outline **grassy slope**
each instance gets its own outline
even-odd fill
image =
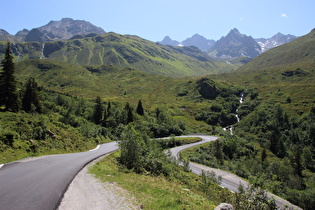
[[[29,60],[17,63],[16,67],[19,80],[24,81],[30,77],[34,77],[40,86],[56,91],[90,99],[95,99],[97,95],[101,96],[103,100],[108,101],[129,102],[134,105],[141,99],[146,107],[152,107],[161,105],[165,106],[188,107],[195,106],[201,100],[198,92],[196,83],[199,77],[181,78],[175,78],[149,74],[144,72],[138,71],[128,68],[121,69],[111,66],[104,66],[82,67],[77,65],[60,62],[45,60]],[[228,87],[218,82],[217,87]],[[182,93],[185,93],[185,96],[178,96]]]
[[[257,89],[263,102],[274,104],[279,103],[290,112],[300,114],[308,110],[314,106],[315,100],[315,31],[313,30],[312,32],[289,43],[270,50],[262,54],[237,70],[228,74],[218,74],[213,77],[219,80],[229,82],[236,85],[241,85],[245,87]]]
[[[183,76],[187,76],[202,75],[220,72],[228,72],[236,67],[233,65],[229,65],[224,62],[214,62],[206,55],[196,48],[190,47],[180,48],[164,46],[141,38],[136,36],[125,35],[125,36],[113,33],[107,33],[99,36],[65,41],[58,41],[45,43],[43,54],[45,59],[60,61],[81,65],[94,65],[111,64],[120,67],[130,67],[142,71],[154,74],[165,75],[174,77]],[[43,49],[40,43],[33,42],[31,43],[17,43],[12,47],[12,51],[16,54],[17,59],[22,60],[33,58],[38,59],[41,55]],[[0,42],[0,52],[4,52],[6,42]],[[20,54],[18,59],[18,54]]]

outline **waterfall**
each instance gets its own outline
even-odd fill
[[[10,44],[13,46],[17,54],[17,63],[20,59],[20,58],[22,55],[19,50],[15,43]],[[13,51],[13,48],[12,49]]]
[[[224,132],[225,131],[229,130],[231,135],[233,135],[233,125],[229,125],[229,126],[223,128]],[[240,96],[240,100],[239,101],[241,105],[244,101],[245,99],[245,94],[243,91]],[[235,116],[237,118],[237,122],[240,122],[240,119],[238,115],[238,110],[240,109],[236,109]]]
[[[40,59],[43,59],[44,55],[44,52],[43,54],[45,45],[46,44],[42,43],[42,49]]]

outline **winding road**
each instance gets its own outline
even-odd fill
[[[198,175],[201,175],[202,171],[211,171],[215,172],[216,176],[221,176],[222,178],[222,182],[221,180],[220,186],[228,189],[233,192],[238,192],[238,188],[241,183],[244,186],[248,186],[249,184],[248,182],[237,176],[231,173],[221,170],[209,167],[195,163],[191,162],[189,162],[189,167],[191,171],[192,172]],[[180,136],[183,137],[198,137],[202,138],[202,140],[198,142],[181,146],[170,149],[171,154],[177,159],[179,159],[179,153],[184,150],[188,148],[213,141],[218,140],[218,137],[211,136],[205,135],[191,135],[187,136]],[[279,209],[301,209],[301,208],[292,204],[286,200],[283,199],[271,193],[267,192],[267,194],[269,198],[273,197],[275,200],[276,204]]]
[[[68,154],[54,155],[25,159],[4,165],[0,170],[0,209],[16,210],[29,209],[33,210],[52,209],[56,209],[60,202],[70,183],[76,175],[86,164],[99,157],[115,151],[119,149],[117,142],[113,142],[99,145],[96,149],[85,152]],[[247,182],[236,176],[227,172],[190,162],[190,168],[192,172],[200,175],[202,171],[214,171],[217,176],[222,176],[221,186],[227,188],[235,193],[240,183],[242,183],[246,186]],[[202,135],[192,135],[188,137],[201,137],[202,141],[173,148],[169,151],[177,158],[179,153],[184,149],[217,140],[217,137]],[[268,195],[275,197],[279,207],[286,205],[296,209],[301,209],[288,202],[271,194]]]
[[[98,149],[80,153],[44,156],[36,158],[25,159],[8,164],[5,164],[0,170],[0,210],[23,210],[27,209],[32,210],[43,210],[56,209],[58,206],[71,181],[76,175],[86,164],[99,157],[117,150],[119,149],[117,142],[113,142],[101,145],[100,145]]]

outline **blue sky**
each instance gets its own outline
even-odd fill
[[[51,1],[27,0],[3,0],[0,5],[0,28],[5,30],[12,34],[25,28],[29,30],[33,28],[42,26],[46,24],[51,20],[59,20],[65,17],[68,17],[79,20],[86,20],[108,32],[112,31],[118,33],[136,35],[152,41],[160,41],[167,35],[176,40],[181,41],[197,33],[207,38],[216,40],[225,35],[233,28],[237,28],[243,34],[250,35],[255,38],[268,38],[279,32],[286,34],[290,34],[301,36],[306,34],[315,27],[315,0],[251,0],[219,0],[215,1],[209,0],[105,0],[57,0]]]

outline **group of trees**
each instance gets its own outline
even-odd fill
[[[174,120],[172,116],[167,109],[157,108],[153,111],[151,110],[145,111],[142,104],[141,100],[138,101],[136,108],[134,108],[127,102],[125,105],[117,103],[107,102],[102,102],[100,97],[97,96],[92,117],[90,118],[95,124],[100,125],[109,130],[115,133],[114,138],[120,137],[123,127],[131,123],[135,126],[136,129],[148,133],[152,137],[163,137],[168,136],[172,134],[176,135],[180,135],[186,130],[185,126],[182,122]],[[120,129],[119,131],[116,129]]]
[[[10,43],[8,43],[4,59],[1,63],[2,69],[0,73],[0,106],[4,106],[4,111],[10,111],[17,112],[21,109],[27,112],[41,112],[41,105],[39,100],[38,91],[38,86],[34,78],[30,78],[25,85],[25,90],[18,90],[24,87],[20,87],[15,77],[15,66],[13,62],[13,58],[11,54]]]
[[[204,146],[196,149],[194,153],[190,155],[190,160],[214,167],[220,168],[231,171],[244,178],[251,179],[254,177],[264,177],[263,179],[269,183],[264,186],[276,194],[282,196],[301,207],[307,209],[315,209],[315,204],[314,200],[315,192],[315,116],[315,110],[314,108],[300,117],[290,117],[279,105],[272,107],[260,107],[235,127],[235,135],[226,134],[226,136],[208,146]]]

